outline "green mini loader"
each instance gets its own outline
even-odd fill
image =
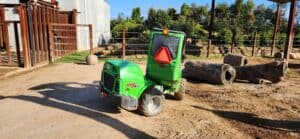
[[[148,56],[146,74],[144,74],[140,67],[136,64],[132,62],[124,60],[109,60],[105,62],[102,73],[99,89],[100,92],[103,97],[112,99],[114,103],[125,109],[130,111],[137,110],[142,114],[146,116],[154,116],[158,114],[162,111],[165,93],[171,95],[178,100],[182,100],[185,92],[185,81],[182,77],[181,63],[182,63],[184,55],[185,33],[177,31],[173,31],[165,29],[164,30],[158,29],[153,29],[151,32],[151,37],[148,52]]]

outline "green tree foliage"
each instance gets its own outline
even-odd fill
[[[169,27],[171,18],[170,17],[166,11],[159,9],[156,14],[155,23],[156,26],[157,24],[157,27],[162,28],[167,28]]]
[[[146,21],[147,28],[149,29],[157,25],[155,23],[156,21],[155,22],[156,19],[156,10],[154,8],[150,8],[148,14],[148,19]]]
[[[213,43],[218,44],[231,44],[233,40],[236,45],[251,45],[254,32],[258,32],[258,44],[264,46],[270,45],[272,39],[273,27],[275,20],[275,15],[276,5],[271,7],[267,7],[262,4],[257,6],[254,4],[253,0],[235,0],[233,4],[223,3],[218,3],[215,8],[215,17],[213,29]],[[208,30],[210,19],[210,10],[209,5],[198,5],[194,3],[189,5],[184,2],[178,11],[174,8],[165,9],[167,10],[150,8],[146,20],[141,15],[139,7],[133,8],[131,18],[126,17],[122,14],[119,15],[117,19],[111,20],[111,26],[113,34],[113,37],[120,39],[123,25],[125,25],[128,32],[141,32],[139,36],[128,33],[126,37],[139,37],[145,40],[149,39],[149,30],[154,27],[163,28],[168,28],[174,30],[184,31],[187,35],[186,36],[195,40],[200,39],[203,41],[207,41],[208,35]],[[285,14],[288,10],[286,5],[281,5],[281,11],[280,26],[278,32],[277,38],[280,45],[284,44],[287,21]],[[300,30],[295,32],[295,39],[299,38]],[[299,25],[295,28],[299,28]]]
[[[177,20],[178,18],[176,9],[172,8],[169,8],[167,11],[168,16],[172,19],[170,20]]]
[[[191,19],[203,25],[208,25],[207,18],[208,20],[209,14],[209,9],[207,5],[205,6],[199,6],[194,3],[191,6],[192,13],[191,15]]]
[[[190,17],[191,16],[193,11],[192,10],[190,6],[185,3],[181,6],[181,13],[180,14],[185,17]]]
[[[133,8],[132,12],[131,19],[137,23],[142,23],[143,17],[141,17],[140,8],[138,7],[134,8]]]

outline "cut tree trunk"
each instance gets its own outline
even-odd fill
[[[230,54],[232,53],[228,54],[225,55],[223,63],[226,64],[228,64],[232,66],[244,66],[248,64],[248,60],[246,56],[235,54]]]
[[[232,83],[235,78],[236,73],[234,68],[231,66],[227,64],[214,64],[206,63],[198,61],[189,61],[185,63],[185,68],[184,68],[182,73],[184,78],[190,79],[198,81],[202,81],[210,83],[219,84],[228,84]]]
[[[300,59],[300,53],[290,53],[290,59]]]
[[[287,63],[283,61],[276,61],[269,63],[265,64],[253,65],[236,67],[236,80],[239,81],[248,81],[250,82],[259,84],[260,83],[264,83],[265,80],[271,81],[273,83],[277,83],[283,80],[284,74],[286,73],[287,69]]]
[[[282,60],[283,58],[283,53],[281,52],[276,52],[274,55],[275,60]]]

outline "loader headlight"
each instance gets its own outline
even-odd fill
[[[105,64],[105,65],[104,69],[107,70],[113,70],[113,66],[110,64]]]

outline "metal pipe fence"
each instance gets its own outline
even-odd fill
[[[113,35],[111,43],[107,46],[112,46],[116,49],[110,50],[113,55],[121,55],[124,51],[120,48],[125,44],[121,44],[124,39],[126,42],[125,47],[125,51],[124,49],[126,55],[132,55],[147,54],[148,45],[150,41],[144,38],[141,38],[141,36],[145,36],[145,33],[137,32],[126,32],[124,37],[114,37],[119,35]],[[233,49],[233,53],[239,53],[248,56],[270,56],[271,54],[272,44],[273,40],[269,38],[263,37],[257,37],[256,40],[252,39],[237,40],[235,43],[237,45]],[[207,53],[208,38],[204,37],[195,38],[191,39],[193,43],[187,45],[186,50],[187,54],[199,56],[205,56]],[[231,52],[232,42],[225,43],[227,42],[224,40],[212,39],[212,45],[209,52],[213,55],[223,55],[227,53]],[[278,36],[274,41],[275,43],[275,52],[282,52],[285,42],[285,37]],[[294,41],[294,47],[300,47],[300,45],[296,45],[300,43],[300,41]],[[250,35],[244,37],[250,38]],[[121,34],[123,32],[116,32]],[[296,40],[299,38],[294,38]]]

